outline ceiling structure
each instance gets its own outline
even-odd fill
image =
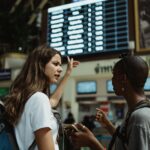
[[[9,14],[11,14],[16,13],[14,12],[18,10],[17,9],[21,8],[23,12],[30,12],[30,14],[28,22],[29,25],[33,23],[36,17],[36,14],[46,8],[56,6],[61,5],[67,2],[68,1],[62,0],[1,0],[0,3],[0,8],[1,12],[9,12]]]
[[[67,3],[72,0],[0,0],[0,55],[8,51],[6,50],[9,49],[19,49],[17,48],[21,46],[26,48],[24,49],[28,49],[31,48],[26,46],[26,45],[30,45],[31,42],[35,44],[31,44],[35,46],[37,42],[39,37],[37,36],[41,30],[37,28],[36,21],[37,18],[40,13],[50,7],[58,6]],[[31,41],[31,37],[32,38],[36,36],[36,42]]]

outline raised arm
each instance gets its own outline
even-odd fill
[[[112,136],[114,134],[116,129],[114,125],[113,125],[111,121],[109,121],[104,111],[98,108],[97,109],[96,117],[96,121],[98,121],[103,127],[107,129],[107,130]]]
[[[56,89],[53,94],[52,94],[50,98],[50,102],[53,108],[55,108],[58,104],[63,92],[63,90],[68,79],[73,69],[74,68],[78,66],[80,62],[75,60],[72,58],[71,59],[68,57],[67,56],[68,63],[66,71],[63,77],[59,83]]]

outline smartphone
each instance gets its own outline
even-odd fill
[[[73,124],[69,125],[67,125],[64,127],[67,132],[79,132],[79,129]]]
[[[75,132],[79,132],[79,129],[73,124],[72,123],[72,127]]]

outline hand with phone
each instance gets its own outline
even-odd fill
[[[97,140],[93,133],[85,126],[84,125],[79,123],[80,124],[75,124],[75,127],[80,131],[78,132],[74,132],[71,136],[72,143],[74,143],[74,148],[76,149],[80,149],[82,147],[89,147],[93,150],[104,150],[104,148],[101,143]]]
[[[79,132],[79,129],[74,125],[76,124],[65,124],[64,126],[64,130],[67,135],[69,136],[75,132]]]

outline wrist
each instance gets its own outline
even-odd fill
[[[88,146],[93,150],[103,150],[103,147],[98,140],[94,137],[93,136],[89,142],[89,145]]]
[[[106,128],[109,128],[111,125],[112,127],[112,125],[111,121],[107,120],[105,124]]]
[[[110,127],[113,125],[109,122],[105,122],[105,126],[103,127],[107,130],[111,128]]]
[[[72,72],[66,72],[64,76],[65,77],[69,77],[71,73]]]
[[[88,143],[90,144],[88,146],[92,149],[96,143],[96,139],[92,138],[90,139],[89,139]]]
[[[115,126],[110,122],[105,126],[107,127],[105,127],[108,132],[112,135],[114,134],[115,130]]]

